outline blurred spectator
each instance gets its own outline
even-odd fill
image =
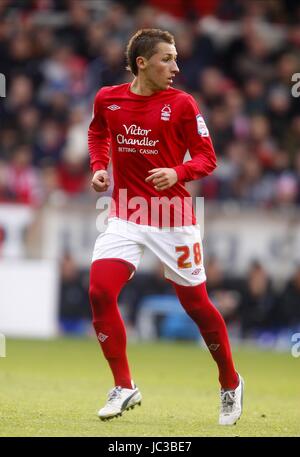
[[[69,2],[68,13],[68,20],[67,24],[60,28],[59,28],[57,36],[57,41],[61,44],[67,45],[71,46],[75,53],[84,56],[86,55],[87,45],[87,30],[89,25],[90,17],[90,13],[85,2],[81,0],[77,0]]]
[[[39,110],[35,107],[32,104],[20,110],[17,116],[17,120],[19,133],[22,142],[29,144],[33,144],[38,133],[40,125],[40,119]]]
[[[250,127],[250,144],[256,158],[258,158],[264,170],[269,170],[272,166],[277,145],[271,135],[271,128],[269,119],[267,117],[260,115],[256,115],[251,118]]]
[[[41,191],[39,179],[36,169],[31,165],[32,155],[30,147],[25,145],[20,145],[14,150],[12,159],[4,169],[2,173],[2,186],[0,185],[0,190],[2,188],[2,196],[0,192],[0,197],[2,201],[17,203],[36,206],[41,202]]]
[[[88,177],[82,160],[76,158],[74,159],[70,153],[66,149],[64,156],[64,160],[60,165],[58,171],[59,185],[62,190],[67,194],[71,196],[82,193],[86,191],[88,187]]]
[[[278,301],[278,324],[282,327],[287,327],[296,328],[300,326],[300,268],[299,264],[295,272],[295,273],[286,286],[283,292]]]
[[[271,132],[274,137],[277,138],[279,143],[282,144],[289,126],[291,115],[291,99],[289,91],[289,88],[280,87],[278,86],[270,91],[268,98],[268,104],[269,116],[271,123]]]
[[[43,101],[51,104],[52,95],[58,92],[63,93],[70,97],[74,104],[74,102],[83,100],[87,93],[86,60],[74,53],[72,46],[64,44],[55,46],[51,56],[44,61],[41,68],[44,80],[41,89],[40,95]]]
[[[205,104],[208,108],[212,108],[217,105],[221,104],[223,100],[224,92],[227,83],[225,77],[218,68],[214,67],[208,67],[201,72],[200,77],[200,89],[201,97],[203,97]]]
[[[275,190],[275,201],[278,205],[283,206],[291,206],[297,202],[298,192],[298,184],[295,175],[291,173],[287,172],[282,174],[278,179],[276,183]]]
[[[214,49],[212,44],[210,38],[202,34],[198,34],[187,24],[182,23],[181,27],[177,27],[175,37],[178,55],[178,65],[180,69],[180,72],[177,77],[177,84],[181,85],[191,91],[197,90],[199,77],[201,73],[205,68],[214,64],[216,58]]]
[[[66,253],[61,262],[61,275],[60,296],[59,300],[60,306],[60,320],[65,330],[76,330],[78,327],[78,323],[82,320],[88,320],[90,323],[91,315],[87,289],[88,279],[85,274],[79,271],[75,261],[69,253]]]
[[[242,337],[249,337],[254,336],[255,332],[271,326],[272,322],[272,314],[275,308],[275,294],[274,294],[271,282],[264,267],[259,262],[254,262],[250,269],[244,286],[241,291],[241,298],[239,312],[241,323]]]
[[[124,48],[124,44],[119,41],[119,39],[112,38],[108,38],[105,48],[103,50],[101,55],[91,62],[88,69],[89,87],[89,93],[94,96],[100,87],[110,85],[119,84],[126,81],[124,71],[126,64],[125,65]]]
[[[41,177],[43,181],[43,201],[46,203],[56,202],[55,197],[61,196],[63,192],[60,187],[59,177],[57,168],[52,165],[45,165],[41,170]]]
[[[255,76],[250,76],[245,79],[244,84],[244,93],[246,101],[245,111],[248,115],[263,114],[266,112],[266,98],[264,82]]]
[[[20,75],[13,77],[10,82],[10,87],[7,98],[5,101],[5,114],[11,119],[18,114],[20,109],[28,107],[33,101],[35,95],[33,89],[33,81],[28,76]]]
[[[300,115],[298,115],[293,118],[291,122],[290,127],[287,131],[285,138],[285,146],[287,150],[290,157],[291,162],[293,162],[295,155],[300,149]]]
[[[239,297],[240,281],[237,279],[230,278],[225,275],[220,263],[216,257],[210,257],[205,265],[207,277],[207,287],[208,293],[214,304],[219,310],[223,316],[227,324],[232,324],[237,320],[238,314]]]
[[[235,199],[239,199],[248,204],[258,206],[269,207],[272,203],[274,192],[274,178],[267,175],[263,177],[263,169],[259,159],[248,155],[242,165],[238,176],[232,183],[231,187],[232,197]]]
[[[34,164],[38,166],[51,165],[58,165],[61,160],[62,153],[62,149],[64,144],[64,138],[63,133],[60,126],[58,122],[50,119],[47,119],[41,123],[39,131],[35,137],[34,146],[34,153],[33,160]]]
[[[209,117],[210,133],[214,141],[214,146],[219,153],[220,158],[224,155],[224,151],[228,144],[232,141],[233,137],[233,127],[230,119],[228,107],[224,104],[219,104],[212,109]]]

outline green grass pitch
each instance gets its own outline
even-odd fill
[[[218,426],[219,392],[216,366],[208,352],[196,344],[184,343],[150,343],[130,344],[128,350],[134,378],[143,394],[142,406],[124,413],[123,417],[107,422],[101,422],[96,415],[98,409],[104,405],[107,392],[112,387],[112,378],[95,339],[60,339],[47,341],[7,340],[7,358],[0,358],[0,436],[146,436],[300,436],[300,358],[294,358],[288,353],[277,353],[246,348],[234,348],[234,356],[237,368],[245,378],[244,415],[235,427],[222,427]]]

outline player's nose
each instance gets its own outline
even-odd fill
[[[177,64],[175,60],[174,59],[172,63],[172,67],[171,69],[172,73],[176,74],[180,72],[180,71]]]

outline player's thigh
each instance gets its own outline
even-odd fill
[[[152,235],[149,247],[163,263],[165,277],[180,285],[187,286],[194,286],[200,284],[206,280],[203,258],[203,249],[199,225],[182,227],[170,232],[162,232]]]
[[[95,245],[92,257],[92,263],[97,260],[104,259],[119,259],[125,261],[133,266],[135,271],[137,269],[141,259],[144,249],[142,245],[133,240],[124,237],[116,233],[104,232],[98,236]]]

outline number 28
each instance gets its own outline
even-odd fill
[[[192,267],[192,263],[190,260],[191,255],[189,246],[178,246],[175,248],[177,253],[182,253],[177,260],[177,264],[179,269],[183,269],[190,268]],[[193,245],[193,252],[195,265],[199,265],[201,262],[201,256],[200,243],[198,242]]]

